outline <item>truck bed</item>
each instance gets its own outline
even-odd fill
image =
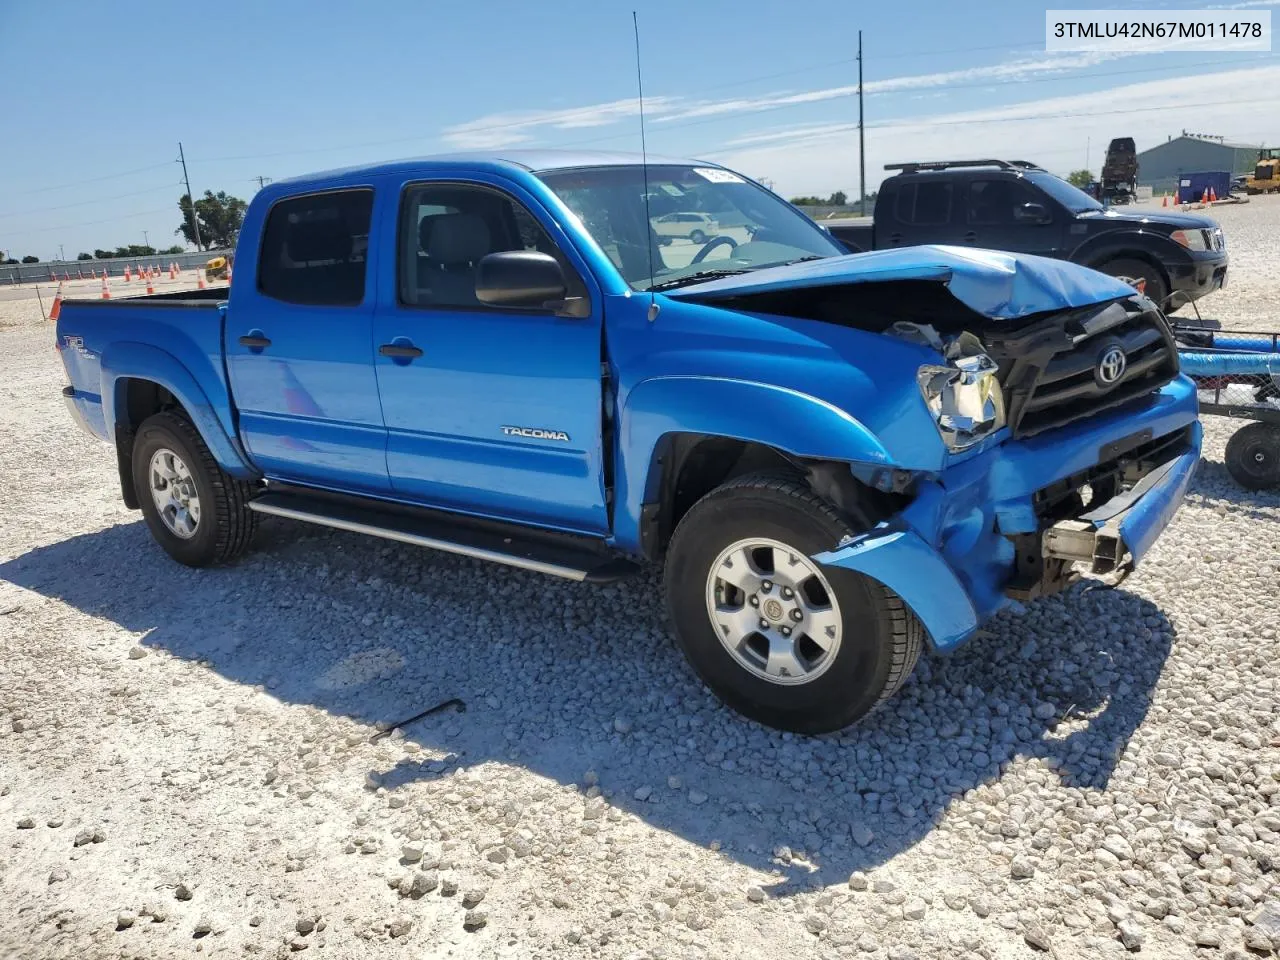
[[[823,220],[822,225],[851,252],[866,252],[874,249],[874,218],[870,216]]]
[[[226,288],[106,300],[74,299],[64,301],[57,324],[57,344],[72,383],[66,396],[77,417],[91,433],[103,440],[113,440],[114,409],[127,401],[128,380],[143,373],[176,395],[194,392],[202,413],[216,419],[228,436],[234,436],[230,400],[223,361],[223,306]]]

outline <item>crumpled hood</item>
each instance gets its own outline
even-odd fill
[[[946,284],[950,293],[969,308],[992,319],[1015,319],[1042,312],[1081,307],[1134,295],[1134,289],[1126,283],[1075,263],[1043,257],[964,247],[935,245],[910,247],[833,257],[726,277],[672,290],[665,295],[679,299],[706,300],[762,293],[851,284],[909,280],[936,281]]]

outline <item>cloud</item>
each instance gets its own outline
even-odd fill
[[[866,82],[864,89],[867,94],[893,93],[902,91],[943,88],[956,84],[971,84],[977,81],[1005,82],[1020,81],[1063,73],[1091,66],[1126,55],[1112,52],[1081,52],[1019,59],[999,64],[948,71],[903,76]],[[660,123],[734,113],[753,112],[787,106],[819,102],[857,95],[857,84],[850,84],[816,90],[709,101],[671,109],[656,120]]]
[[[1268,66],[1144,82],[1100,91],[1044,99],[996,108],[953,112],[911,119],[867,124],[867,190],[873,190],[884,176],[883,165],[888,162],[990,156],[1032,160],[1061,173],[1085,166],[1087,156],[1096,173],[1108,140],[1117,136],[1134,136],[1141,151],[1180,133],[1187,115],[1211,116],[1214,131],[1239,141],[1271,144],[1277,140],[1276,120],[1240,91],[1276,89],[1280,84],[1280,66]],[[808,124],[756,132],[709,150],[691,151],[753,176],[770,178],[784,194],[857,189],[858,147],[856,123]]]
[[[442,132],[443,139],[452,146],[468,149],[494,149],[531,141],[539,128],[563,130],[606,126],[639,115],[638,99],[629,98],[604,103],[544,111],[522,111],[490,114],[471,121],[449,127]],[[673,108],[680,98],[654,97],[645,99],[646,115],[660,114]]]

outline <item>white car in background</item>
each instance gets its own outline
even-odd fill
[[[686,212],[672,212],[657,218],[653,221],[654,229],[661,242],[668,242],[675,238],[686,238],[696,244],[705,243],[707,239],[718,234],[719,228],[717,221],[704,213]]]

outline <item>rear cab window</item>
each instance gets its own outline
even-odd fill
[[[280,200],[269,210],[263,234],[258,267],[258,289],[264,296],[284,302],[305,305],[358,305],[364,301],[370,224],[373,202],[373,190],[366,188],[330,191]]]

